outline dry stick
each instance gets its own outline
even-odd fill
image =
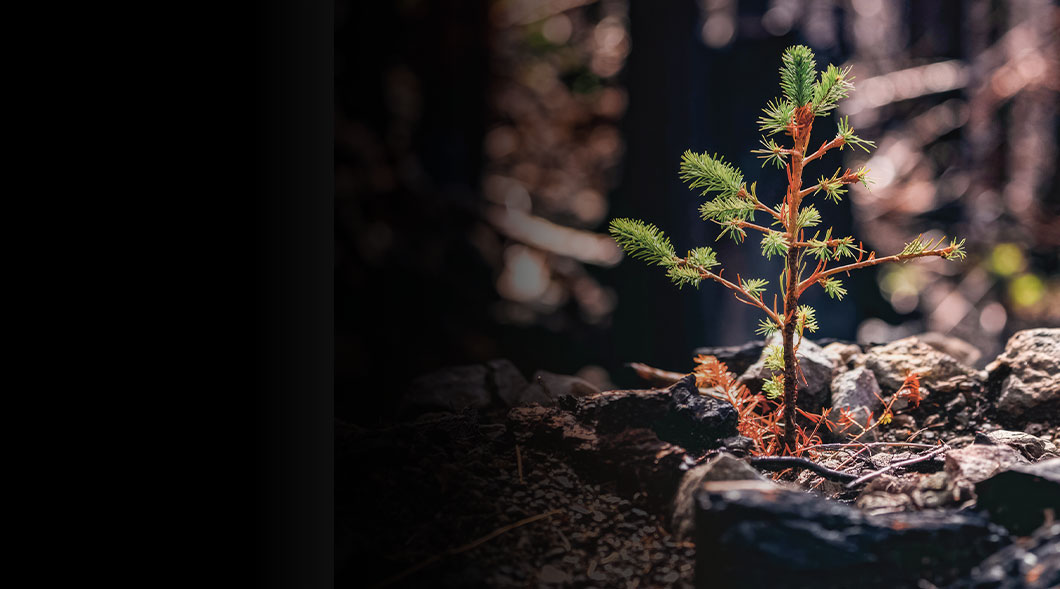
[[[847,484],[847,488],[852,488],[887,472],[895,468],[909,465],[925,461],[951,448],[947,444],[943,444],[935,449],[915,458],[892,464],[886,467],[863,476]]]
[[[523,476],[523,467],[522,462],[520,445],[516,444],[515,448],[516,452],[518,475],[520,484],[525,484]]]
[[[454,555],[471,550],[488,541],[500,535],[519,527],[562,512],[562,509],[555,509],[548,512],[529,517],[514,523],[501,527],[486,535],[469,543],[454,549],[450,549],[426,559],[404,571],[382,581],[375,587],[382,587],[391,585],[440,560],[445,557]]]
[[[802,448],[806,450],[816,449],[821,450],[830,450],[843,449],[860,448],[865,446],[872,447],[915,447],[925,449],[933,449],[938,446],[931,444],[904,442],[879,442],[859,443],[828,443],[809,446]]]
[[[654,383],[668,385],[675,383],[688,376],[688,373],[680,373],[658,369],[642,363],[634,362],[626,364],[642,379]],[[721,400],[729,401],[728,397],[710,388],[701,387],[697,387],[699,392],[702,394],[711,396]]]
[[[926,426],[915,432],[906,439],[911,440],[920,434],[929,429],[937,427],[942,427],[946,424],[941,423],[937,424],[934,424]],[[933,447],[935,446],[930,446]]]
[[[853,480],[856,476],[850,474],[830,469],[807,459],[799,457],[783,456],[779,457],[754,457],[750,459],[750,464],[755,467],[775,472],[789,469],[795,467],[810,470],[827,479],[839,482],[847,482]]]

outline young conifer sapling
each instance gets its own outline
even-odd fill
[[[804,168],[832,149],[855,146],[867,151],[874,143],[857,137],[845,118],[839,120],[836,136],[807,154],[814,118],[828,115],[853,89],[851,70],[830,65],[818,74],[813,51],[799,44],[784,51],[780,70],[782,97],[769,102],[759,120],[763,148],[752,152],[787,174],[787,191],[772,208],[757,198],[756,183],[746,184],[742,173],[721,157],[685,151],[680,164],[680,177],[692,188],[713,196],[699,207],[701,217],[720,226],[719,239],[725,235],[742,244],[750,230],[761,234],[761,252],[768,260],[777,255],[784,261],[779,280],[780,307],[775,293],[769,305],[765,296],[768,280],[737,277],[735,282],[723,278],[715,252],[709,246],[690,249],[684,257],[678,257],[668,238],[655,225],[632,219],[613,219],[609,232],[629,256],[666,268],[666,275],[679,287],[689,284],[697,288],[704,279],[712,280],[731,290],[738,301],[760,309],[765,315],[755,332],[766,337],[779,330],[784,345],[767,348],[765,365],[774,373],[763,385],[763,393],[774,399],[783,396],[784,452],[795,450],[795,412],[800,374],[796,354],[805,332],[816,332],[818,324],[814,308],[799,304],[800,295],[816,284],[835,300],[847,294],[839,277],[859,268],[929,256],[947,259],[964,259],[964,241],[927,240],[917,237],[896,254],[882,257],[867,251],[851,236],[835,237],[830,229],[817,229],[823,218],[811,200],[823,199],[838,203],[850,184],[870,182],[867,168],[839,170],[829,176],[821,175],[816,183],[803,189]],[[755,222],[755,214],[764,214],[769,226]],[[807,237],[806,229],[814,230],[812,237]],[[782,143],[773,138],[788,136]]]

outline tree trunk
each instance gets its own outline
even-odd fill
[[[788,220],[786,224],[788,243],[788,249],[786,259],[786,276],[783,335],[784,355],[784,408],[785,430],[782,453],[787,454],[792,452],[796,445],[795,412],[798,390],[794,335],[798,320],[797,300],[798,296],[797,290],[799,274],[799,249],[796,245],[799,234],[797,222],[801,199],[799,195],[802,184],[803,161],[810,136],[814,115],[808,106],[800,106],[795,112],[793,119],[793,134],[794,144],[792,158],[788,174],[789,183],[786,198]]]
[[[794,346],[794,333],[797,322],[797,310],[786,316],[783,330],[784,362],[784,410],[785,430],[783,443],[784,447],[783,454],[789,454],[795,447],[795,407],[798,392],[797,369]],[[798,251],[796,247],[789,247],[787,256],[788,280],[785,304],[785,309],[796,309],[797,301],[795,292],[796,284],[795,280]]]

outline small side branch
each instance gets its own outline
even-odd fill
[[[830,180],[837,181],[841,185],[855,184],[861,180],[856,173],[853,172],[848,168],[842,176],[837,175]],[[804,189],[799,192],[800,199],[819,190],[825,189],[820,182],[808,188]]]
[[[830,149],[844,145],[845,141],[843,137],[838,135],[832,141],[824,143],[821,148],[803,160],[804,164],[819,158],[825,154]]]
[[[799,292],[803,291],[814,283],[822,279],[836,274],[845,273],[850,271],[883,263],[903,261],[916,258],[932,256],[945,257],[952,253],[954,249],[953,245],[943,248],[907,254],[897,254],[880,258],[870,257],[865,260],[833,268],[810,276],[799,285]]]
[[[886,467],[863,476],[852,481],[847,484],[847,488],[853,488],[896,468],[906,466],[925,461],[932,458],[937,455],[950,449],[946,443],[933,450],[914,458],[907,460],[891,464]]]
[[[746,304],[757,307],[764,311],[776,324],[780,325],[781,321],[778,315],[773,311],[758,297],[753,296],[741,287],[700,266],[692,266],[699,270],[701,278],[709,278],[728,288],[734,292],[736,299]]]
[[[778,221],[782,222],[783,220],[781,214],[775,210],[765,205],[760,202],[756,201],[755,206],[756,210],[764,211],[768,213],[772,216]]]
[[[744,221],[739,221],[738,223],[740,227],[753,229],[762,232],[766,234],[773,233],[778,233],[783,234],[783,232],[779,232],[756,224]]]

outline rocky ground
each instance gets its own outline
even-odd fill
[[[737,435],[733,406],[698,389],[690,377],[656,389],[602,392],[584,380],[539,371],[528,380],[508,361],[456,368],[418,379],[405,396],[403,420],[370,430],[339,422],[336,426],[336,569],[338,586],[803,587],[1057,587],[1060,583],[1060,350],[1060,328],[1017,332],[999,358],[984,364],[969,344],[930,333],[873,347],[839,342],[805,342],[799,356],[806,377],[799,404],[811,412],[828,407],[879,413],[878,395],[888,400],[911,370],[919,373],[924,395],[919,406],[904,406],[868,445],[823,447],[809,455],[811,464],[769,464],[749,455],[749,440]],[[763,341],[739,347],[701,350],[718,357],[750,387],[761,381]],[[826,442],[841,444],[847,439],[837,430]]]

